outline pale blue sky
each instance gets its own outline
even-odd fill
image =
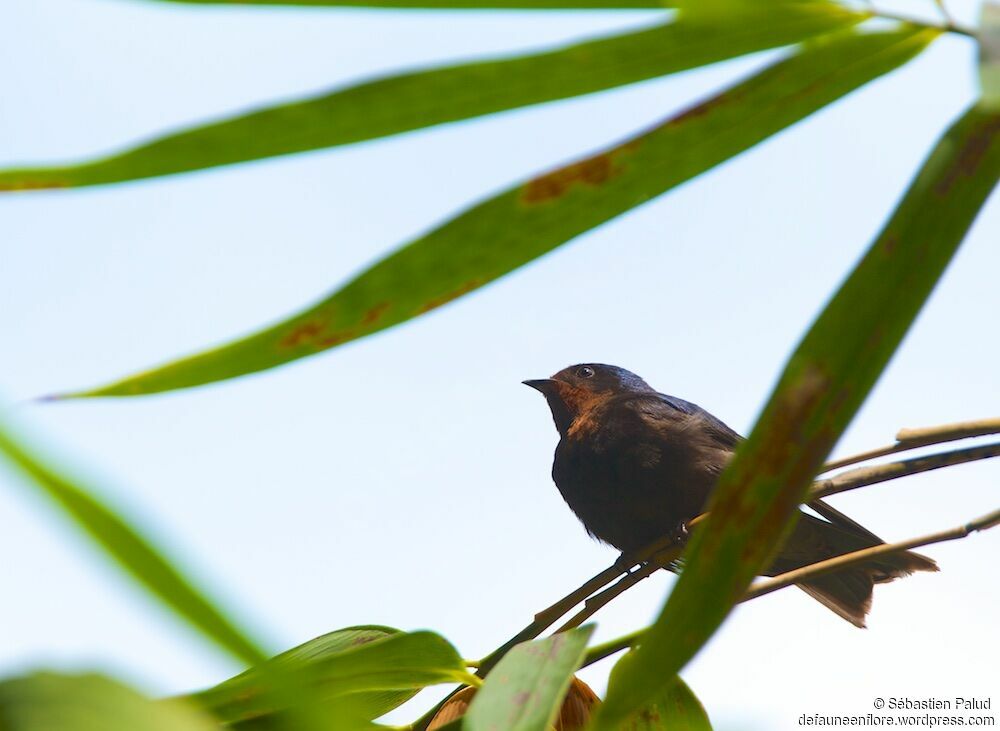
[[[580,361],[608,361],[636,371],[661,390],[695,401],[745,433],[796,339],[873,237],[937,134],[974,96],[973,45],[948,36],[914,62],[726,165],[430,316],[307,361],[222,385],[143,399],[20,406],[15,413],[80,466],[107,497],[127,509],[277,650],[339,627],[367,622],[438,630],[472,658],[503,642],[538,610],[612,561],[616,553],[589,541],[548,477],[556,435],[542,398],[518,383]],[[0,197],[0,327],[5,339],[0,388],[9,401],[100,382],[243,333],[308,304],[374,259],[478,198],[646,126],[772,57],[761,55],[612,92],[350,147],[124,186]],[[530,48],[650,22],[656,13],[438,13],[218,8],[108,0],[8,0],[0,6],[0,163],[53,160],[99,153],[176,125],[408,66]],[[989,695],[997,683],[997,533],[928,549],[943,570],[877,589],[868,631],[858,631],[797,591],[788,590],[742,607],[684,674],[721,729],[792,729],[801,712],[867,713],[875,695]],[[156,694],[217,682],[237,669],[133,588],[9,472],[0,472],[0,584],[0,675],[37,666],[105,668]],[[1000,202],[994,197],[883,379],[837,450],[842,454],[886,443],[897,429],[999,414],[997,320]],[[897,539],[959,524],[996,506],[997,465],[984,463],[879,486],[835,503],[886,537]],[[635,629],[655,616],[670,578],[661,575],[598,614],[600,640]],[[609,662],[582,674],[602,692]],[[901,0],[893,7],[923,12],[931,4]],[[975,3],[953,4],[969,20]]]

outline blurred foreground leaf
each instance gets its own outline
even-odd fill
[[[593,632],[593,625],[554,635],[545,639],[519,644],[506,654],[490,672],[483,686],[475,695],[461,725],[465,731],[547,731],[558,715],[563,699],[575,672],[581,665],[588,641]]]
[[[28,478],[26,482],[34,486],[53,501],[111,557],[151,593],[204,635],[240,660],[251,665],[266,657],[257,646],[145,538],[121,517],[100,502],[74,481],[32,454],[16,437],[10,428],[0,420],[0,452]]]
[[[748,5],[721,18],[700,19],[697,12],[686,13],[677,21],[634,32],[594,40],[543,53],[414,72],[378,79],[319,96],[263,109],[170,134],[113,156],[76,165],[0,171],[0,191],[84,186],[147,178],[352,143],[514,108],[591,93],[791,43],[863,20],[866,16],[833,4],[808,2],[781,6],[779,10]]]
[[[595,729],[609,731],[652,700],[713,633],[780,545],[810,482],[875,383],[957,249],[1000,176],[1000,114],[976,106],[965,113],[938,142],[883,231],[799,344],[750,436],[722,476],[708,507],[710,514],[703,527],[696,530],[685,554],[686,565],[658,620],[643,636],[637,649],[613,670],[607,698],[598,715]]]
[[[403,633],[396,629],[374,626],[360,626],[336,631],[307,642],[210,689],[191,695],[190,699],[226,723],[246,722],[284,713],[290,709],[274,706],[275,694],[267,692],[275,678],[281,678],[286,686],[299,689],[298,695],[312,703],[311,714],[321,717],[336,713],[339,705],[349,705],[345,712],[370,721],[402,704],[424,686],[452,682],[477,683],[454,648],[442,637],[430,632]]]
[[[196,710],[176,701],[154,701],[115,681],[99,675],[61,675],[50,673],[40,673],[0,682],[0,731],[218,731],[219,726]]]
[[[767,69],[623,144],[541,176],[480,203],[379,262],[321,302],[291,318],[245,338],[93,390],[67,394],[62,397],[139,395],[195,386],[267,369],[341,345],[433,310],[545,254],[552,249],[731,158],[914,57],[936,37],[935,31],[906,28],[885,32],[865,33],[845,32],[815,40]]]

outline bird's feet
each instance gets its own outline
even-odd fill
[[[690,533],[686,522],[681,521],[669,535],[673,544],[675,545],[682,546],[686,544],[690,536]]]

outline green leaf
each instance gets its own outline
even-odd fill
[[[855,24],[866,17],[831,4],[799,3],[777,12],[754,9],[731,13],[719,21],[699,20],[699,13],[687,13],[679,21],[625,34],[603,38],[544,53],[415,72],[371,81],[319,96],[264,109],[171,134],[110,157],[64,167],[23,169],[0,172],[0,190],[87,186],[152,177],[352,143],[538,103],[591,93],[795,42],[822,32]]]
[[[426,631],[403,633],[387,627],[351,627],[328,634],[282,654],[215,687],[190,696],[201,706],[226,723],[243,722],[282,713],[290,709],[275,706],[275,695],[267,690],[274,686],[274,678],[280,678],[285,686],[300,689],[299,695],[310,699],[316,707],[313,712],[336,711],[346,695],[351,714],[369,719],[382,715],[412,697],[415,690],[430,685],[455,682],[475,684],[479,681],[468,672],[464,662],[455,649],[442,636]]]
[[[83,487],[35,455],[19,441],[8,426],[0,421],[0,454],[5,456],[29,478],[26,482],[36,487],[53,501],[112,558],[151,593],[200,632],[238,659],[252,664],[260,661],[266,656],[254,643],[144,537],[111,509],[100,502]]]
[[[575,671],[580,667],[588,640],[593,632],[593,626],[587,626],[554,635],[543,640],[521,643],[504,656],[488,675],[486,681],[473,698],[463,722],[463,731],[547,731],[556,718]]]
[[[675,676],[672,681],[665,685],[649,704],[632,714],[626,722],[620,726],[620,731],[713,731],[707,713],[699,700],[679,676]],[[618,662],[627,662],[628,654]]]
[[[333,669],[325,661],[372,642],[400,634],[400,630],[378,626],[359,626],[338,630],[316,638],[283,653],[268,661],[265,667],[252,668],[240,675],[208,690],[193,694],[189,698],[223,722],[231,723],[269,715],[275,712],[273,696],[267,698],[264,689],[270,672],[291,676],[297,683],[306,677],[311,696],[317,704],[336,699],[337,691],[327,687],[326,681],[331,672],[336,673],[336,664]],[[417,691],[412,684],[404,684],[398,689],[386,689],[353,693],[351,697],[352,710],[356,715],[369,720],[379,717],[410,699]],[[456,653],[448,655],[448,662],[455,662]],[[314,715],[323,715],[325,708],[314,711]]]
[[[979,49],[980,53],[979,62],[980,83],[982,91],[982,104],[992,109],[1000,109],[1000,4],[995,0],[988,0],[982,4],[980,28],[978,35]]]
[[[176,701],[153,701],[114,680],[98,675],[65,675],[49,673],[39,673],[0,682],[0,730],[5,731],[156,731],[217,731],[219,726],[196,710]]]
[[[815,41],[749,79],[622,144],[519,185],[477,205],[375,264],[320,303],[278,324],[237,341],[92,390],[67,394],[62,397],[139,395],[195,386],[264,370],[344,344],[424,314],[470,292],[547,253],[554,248],[733,157],[912,58],[936,36],[934,31],[905,28],[889,32],[869,33],[846,32]]]
[[[936,284],[1000,176],[1000,113],[972,107],[939,140],[885,228],[799,344],[750,436],[722,476],[709,504],[710,514],[702,529],[696,529],[685,555],[687,564],[656,623],[642,636],[633,657],[614,668],[607,697],[598,715],[597,730],[617,729],[621,721],[650,701],[710,637],[781,543],[814,475],[868,394]]]

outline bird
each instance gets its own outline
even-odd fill
[[[656,391],[639,376],[620,367],[597,363],[582,363],[565,368],[549,378],[522,381],[545,396],[559,436],[551,474],[559,492],[591,536],[622,551],[623,557],[667,536],[682,543],[686,540],[685,524],[703,512],[717,480],[744,438],[711,413],[691,402]],[[911,551],[883,555],[839,571],[801,581],[797,586],[848,622],[863,629],[871,604],[874,584],[888,582],[918,571],[939,571],[934,560]],[[846,516],[832,509],[821,518],[801,510],[792,532],[763,576],[775,576],[828,558],[881,544],[882,540]]]

